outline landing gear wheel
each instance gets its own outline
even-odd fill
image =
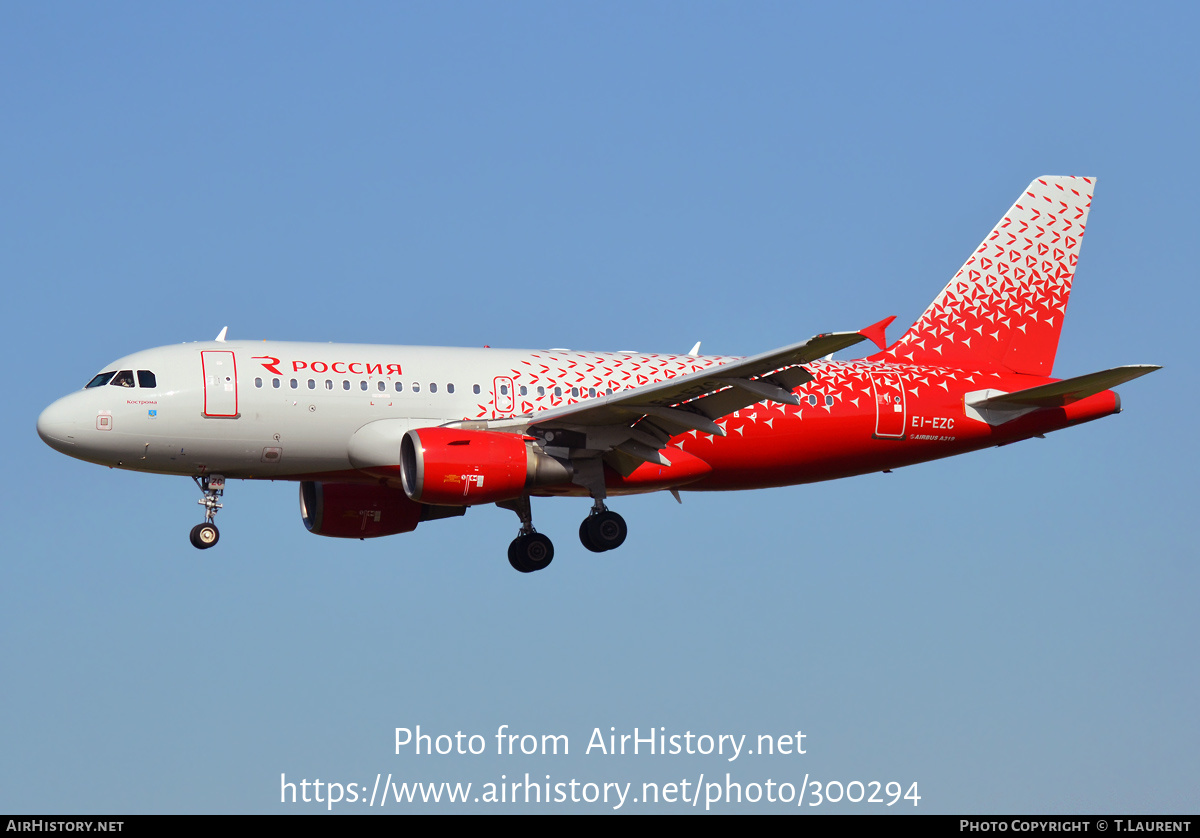
[[[581,523],[579,529],[579,539],[583,546],[590,551],[597,553],[604,552],[605,548],[598,546],[592,539],[589,526],[591,519],[590,517],[584,519]]]
[[[207,549],[215,545],[219,539],[219,532],[213,521],[214,517],[222,507],[220,500],[223,494],[225,483],[225,476],[214,474],[207,474],[202,476],[193,476],[194,480],[203,493],[203,498],[198,502],[205,508],[205,522],[197,525],[190,531],[190,540],[193,546],[199,549]]]
[[[526,573],[542,570],[552,562],[554,553],[553,544],[547,536],[537,533],[529,533],[518,537],[511,542],[507,552],[510,564],[513,568],[521,572]]]
[[[219,532],[216,526],[210,523],[204,523],[194,526],[190,533],[190,540],[193,546],[199,549],[207,549],[215,545],[219,539]]]
[[[590,516],[581,524],[581,540],[587,548],[597,552],[601,552],[615,549],[623,544],[627,535],[627,526],[623,518],[618,514],[609,510],[604,511]],[[586,529],[587,541],[582,537]]]
[[[508,559],[511,566],[516,570],[523,573],[531,572],[531,568],[527,567],[521,555],[521,542],[523,537],[518,537],[511,542],[508,549]]]

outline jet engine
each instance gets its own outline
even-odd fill
[[[428,506],[411,500],[402,490],[380,485],[318,482],[307,481],[300,484],[300,499],[302,518],[307,529],[315,534],[333,537],[362,539],[411,532],[422,521],[464,514],[466,509],[457,510]]]
[[[530,487],[570,482],[572,474],[570,466],[540,451],[531,438],[519,434],[437,427],[412,430],[406,433],[401,444],[401,479],[404,490],[413,501],[430,504],[464,506],[500,501],[519,497]]]

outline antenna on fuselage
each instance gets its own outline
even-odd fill
[[[216,342],[225,342],[228,326],[224,326],[218,335],[215,339]]]
[[[690,351],[687,353],[689,357],[698,357],[700,348],[701,344],[701,341],[697,341]]]

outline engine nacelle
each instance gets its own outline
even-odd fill
[[[464,513],[465,508],[460,511],[451,511],[427,506],[411,500],[402,490],[381,485],[315,482],[307,481],[300,484],[300,500],[303,523],[310,532],[324,536],[362,539],[411,532],[422,521]]]
[[[494,502],[520,497],[529,487],[569,482],[572,474],[570,467],[536,449],[532,440],[518,434],[436,427],[413,430],[406,433],[401,444],[401,480],[405,491],[412,500],[429,504],[463,506]]]

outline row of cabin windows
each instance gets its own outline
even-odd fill
[[[613,391],[610,387],[601,391],[594,387],[588,388],[571,387],[569,391],[571,398],[589,397],[593,398],[599,395],[612,395]],[[546,396],[547,388],[538,385],[535,395],[539,398]],[[529,388],[521,384],[517,389],[518,395],[525,396],[529,394]],[[552,388],[555,397],[561,398],[564,392],[563,388],[557,386]],[[501,384],[500,389],[500,394],[506,396],[510,393],[508,386]]]
[[[108,385],[133,388],[135,379],[133,370],[106,371],[97,375],[86,385],[86,389]],[[156,389],[156,375],[150,370],[136,370],[137,387],[144,389]],[[569,390],[571,398],[579,398],[582,392],[586,397],[595,398],[598,393],[597,388],[583,388],[573,387]],[[378,392],[387,392],[386,381],[380,380],[376,382]],[[527,396],[530,392],[528,386],[522,385],[516,388],[521,396]],[[307,379],[307,389],[314,390],[318,387],[316,379]],[[404,392],[404,382],[396,381],[393,386],[397,393]],[[563,388],[555,386],[552,391],[557,399],[563,397]],[[293,377],[289,382],[290,389],[299,389],[301,383]],[[414,382],[410,385],[412,393],[418,393],[422,390],[419,382]],[[818,405],[818,396],[810,393],[808,400],[811,406]],[[275,389],[281,388],[281,378],[273,378],[270,385]],[[323,386],[327,390],[334,390],[333,379],[326,379]],[[545,396],[546,388],[540,385],[536,389],[538,399]],[[500,395],[509,396],[509,388],[507,384],[501,384]],[[454,394],[456,386],[452,383],[447,383],[445,393]],[[369,383],[365,380],[359,381],[361,391],[369,391]],[[825,395],[824,400],[826,406],[832,406],[834,402],[832,395]],[[342,380],[342,390],[351,390],[351,380]],[[438,383],[429,383],[429,393],[438,393]],[[255,388],[264,387],[263,378],[255,378]],[[481,393],[480,384],[473,384],[472,391],[477,395]],[[602,395],[612,395],[612,388],[606,388]]]
[[[601,392],[594,388],[583,388],[573,387],[569,389],[571,398],[587,397],[594,398]],[[151,388],[155,386],[153,372],[138,370],[139,386]],[[123,370],[111,383],[132,388],[132,373]],[[86,386],[95,387],[110,382],[103,377],[115,375],[112,373],[102,373]],[[388,383],[379,379],[376,383],[378,392],[386,392]],[[521,396],[527,396],[530,392],[528,386],[522,385],[516,388]],[[536,392],[538,399],[546,396],[547,388],[538,385]],[[812,407],[818,405],[818,395],[810,394],[807,400]],[[418,394],[421,390],[421,385],[418,381],[410,384],[411,392]],[[282,385],[281,378],[272,378],[271,387],[278,390]],[[404,383],[397,380],[394,384],[395,392],[400,393],[404,391]],[[334,390],[334,380],[324,379],[324,389]],[[502,396],[509,396],[509,386],[503,383],[499,389]],[[311,390],[317,389],[317,380],[307,379],[307,388]],[[369,391],[369,382],[360,379],[359,384],[361,391]],[[553,390],[554,397],[559,398],[563,396],[563,388],[555,386]],[[294,378],[289,381],[290,389],[299,389],[300,381]],[[351,380],[342,380],[342,389],[348,391],[352,389]],[[445,392],[449,394],[455,394],[455,385],[447,382]],[[824,400],[825,406],[833,406],[834,400],[831,395],[825,395]],[[438,393],[438,383],[429,383],[429,393]],[[261,389],[264,385],[263,378],[255,378],[255,387]],[[471,389],[477,396],[481,391],[480,385],[474,384]],[[601,395],[612,395],[612,388],[605,388]]]
[[[129,370],[103,372],[97,375],[86,385],[85,389],[93,388],[108,385],[129,388],[135,388],[134,371]],[[137,387],[144,389],[156,389],[156,375],[150,370],[137,370],[136,375]]]
[[[572,398],[579,398],[582,391],[587,397],[596,397],[598,393],[597,388],[582,388],[574,387],[569,390]],[[274,389],[280,389],[283,385],[281,378],[272,378],[270,386]],[[380,379],[376,384],[378,392],[387,392],[387,383]],[[421,383],[412,381],[410,388],[413,393],[421,393]],[[516,389],[522,397],[528,395],[530,389],[522,384]],[[288,381],[290,389],[300,389],[300,381],[294,378]],[[316,379],[307,379],[307,389],[316,390],[318,386]],[[324,379],[325,390],[333,390],[335,387],[333,379]],[[404,392],[404,383],[397,380],[394,384],[395,393]],[[448,394],[455,394],[455,384],[447,383],[444,390]],[[371,388],[366,380],[360,380],[359,384],[361,391],[367,391]],[[538,398],[546,396],[547,388],[540,386],[536,388]],[[264,387],[264,380],[260,377],[255,377],[254,386],[260,389]],[[348,391],[352,389],[351,380],[342,380],[342,389]],[[505,384],[500,386],[500,394],[508,397],[510,388]],[[553,391],[555,397],[562,398],[563,388],[554,386]],[[439,385],[431,382],[428,386],[430,393],[437,393]],[[473,393],[477,395],[481,393],[481,385],[475,384],[472,388]],[[608,388],[603,391],[603,395],[612,395],[612,389]]]
[[[376,383],[378,392],[387,392],[387,383],[380,379]],[[307,388],[312,390],[318,389],[317,381],[313,379],[307,379]],[[274,377],[271,381],[271,387],[275,389],[281,388],[282,380]],[[333,390],[335,386],[333,380],[327,378],[324,382],[324,389]],[[421,392],[421,383],[413,382],[410,386],[412,392],[417,393]],[[300,389],[300,382],[294,378],[289,381],[290,389]],[[365,380],[359,380],[359,386],[362,391],[369,391],[369,383]],[[342,389],[348,391],[352,389],[351,380],[342,380]],[[396,392],[404,392],[404,382],[396,381],[394,387]],[[455,385],[450,383],[445,385],[445,392],[452,395],[455,391]],[[262,378],[256,377],[254,381],[255,388],[261,388],[265,385]],[[437,393],[439,385],[431,382],[428,386],[430,393]],[[474,391],[477,395],[480,391],[479,385],[474,385]]]
[[[100,372],[85,387],[93,388],[107,385],[134,388],[135,376],[132,370]],[[150,370],[136,370],[137,387],[144,389],[156,389],[156,375]],[[583,393],[585,397],[595,398],[598,394],[597,388],[583,388],[573,387],[569,390],[571,398],[579,398]],[[380,380],[376,382],[378,392],[387,392],[387,382]],[[334,380],[325,378],[323,387],[327,390],[334,390]],[[812,407],[818,405],[818,395],[810,394],[807,400]],[[527,386],[521,385],[516,388],[521,396],[527,396],[530,390]],[[316,379],[307,379],[307,389],[314,390],[318,387]],[[404,392],[404,382],[396,381],[393,386],[397,393]],[[290,389],[300,389],[300,380],[293,378],[289,382]],[[410,384],[412,393],[418,393],[422,390],[419,381]],[[501,396],[508,396],[510,387],[503,383],[499,388]],[[545,397],[547,388],[538,385],[536,392],[538,398]],[[552,391],[557,399],[563,397],[563,388],[555,386]],[[281,379],[274,377],[271,381],[272,388],[279,389],[282,385]],[[455,384],[447,383],[444,390],[448,394],[455,394]],[[342,380],[342,390],[351,391],[351,380]],[[832,406],[834,402],[832,395],[825,395],[824,400],[825,406]],[[361,391],[369,391],[369,383],[365,380],[359,380]],[[429,383],[429,393],[438,393],[438,383]],[[261,389],[264,385],[263,378],[255,378],[255,387]],[[481,393],[480,384],[473,384],[472,391],[477,395]],[[606,388],[602,395],[612,395],[612,388]]]

